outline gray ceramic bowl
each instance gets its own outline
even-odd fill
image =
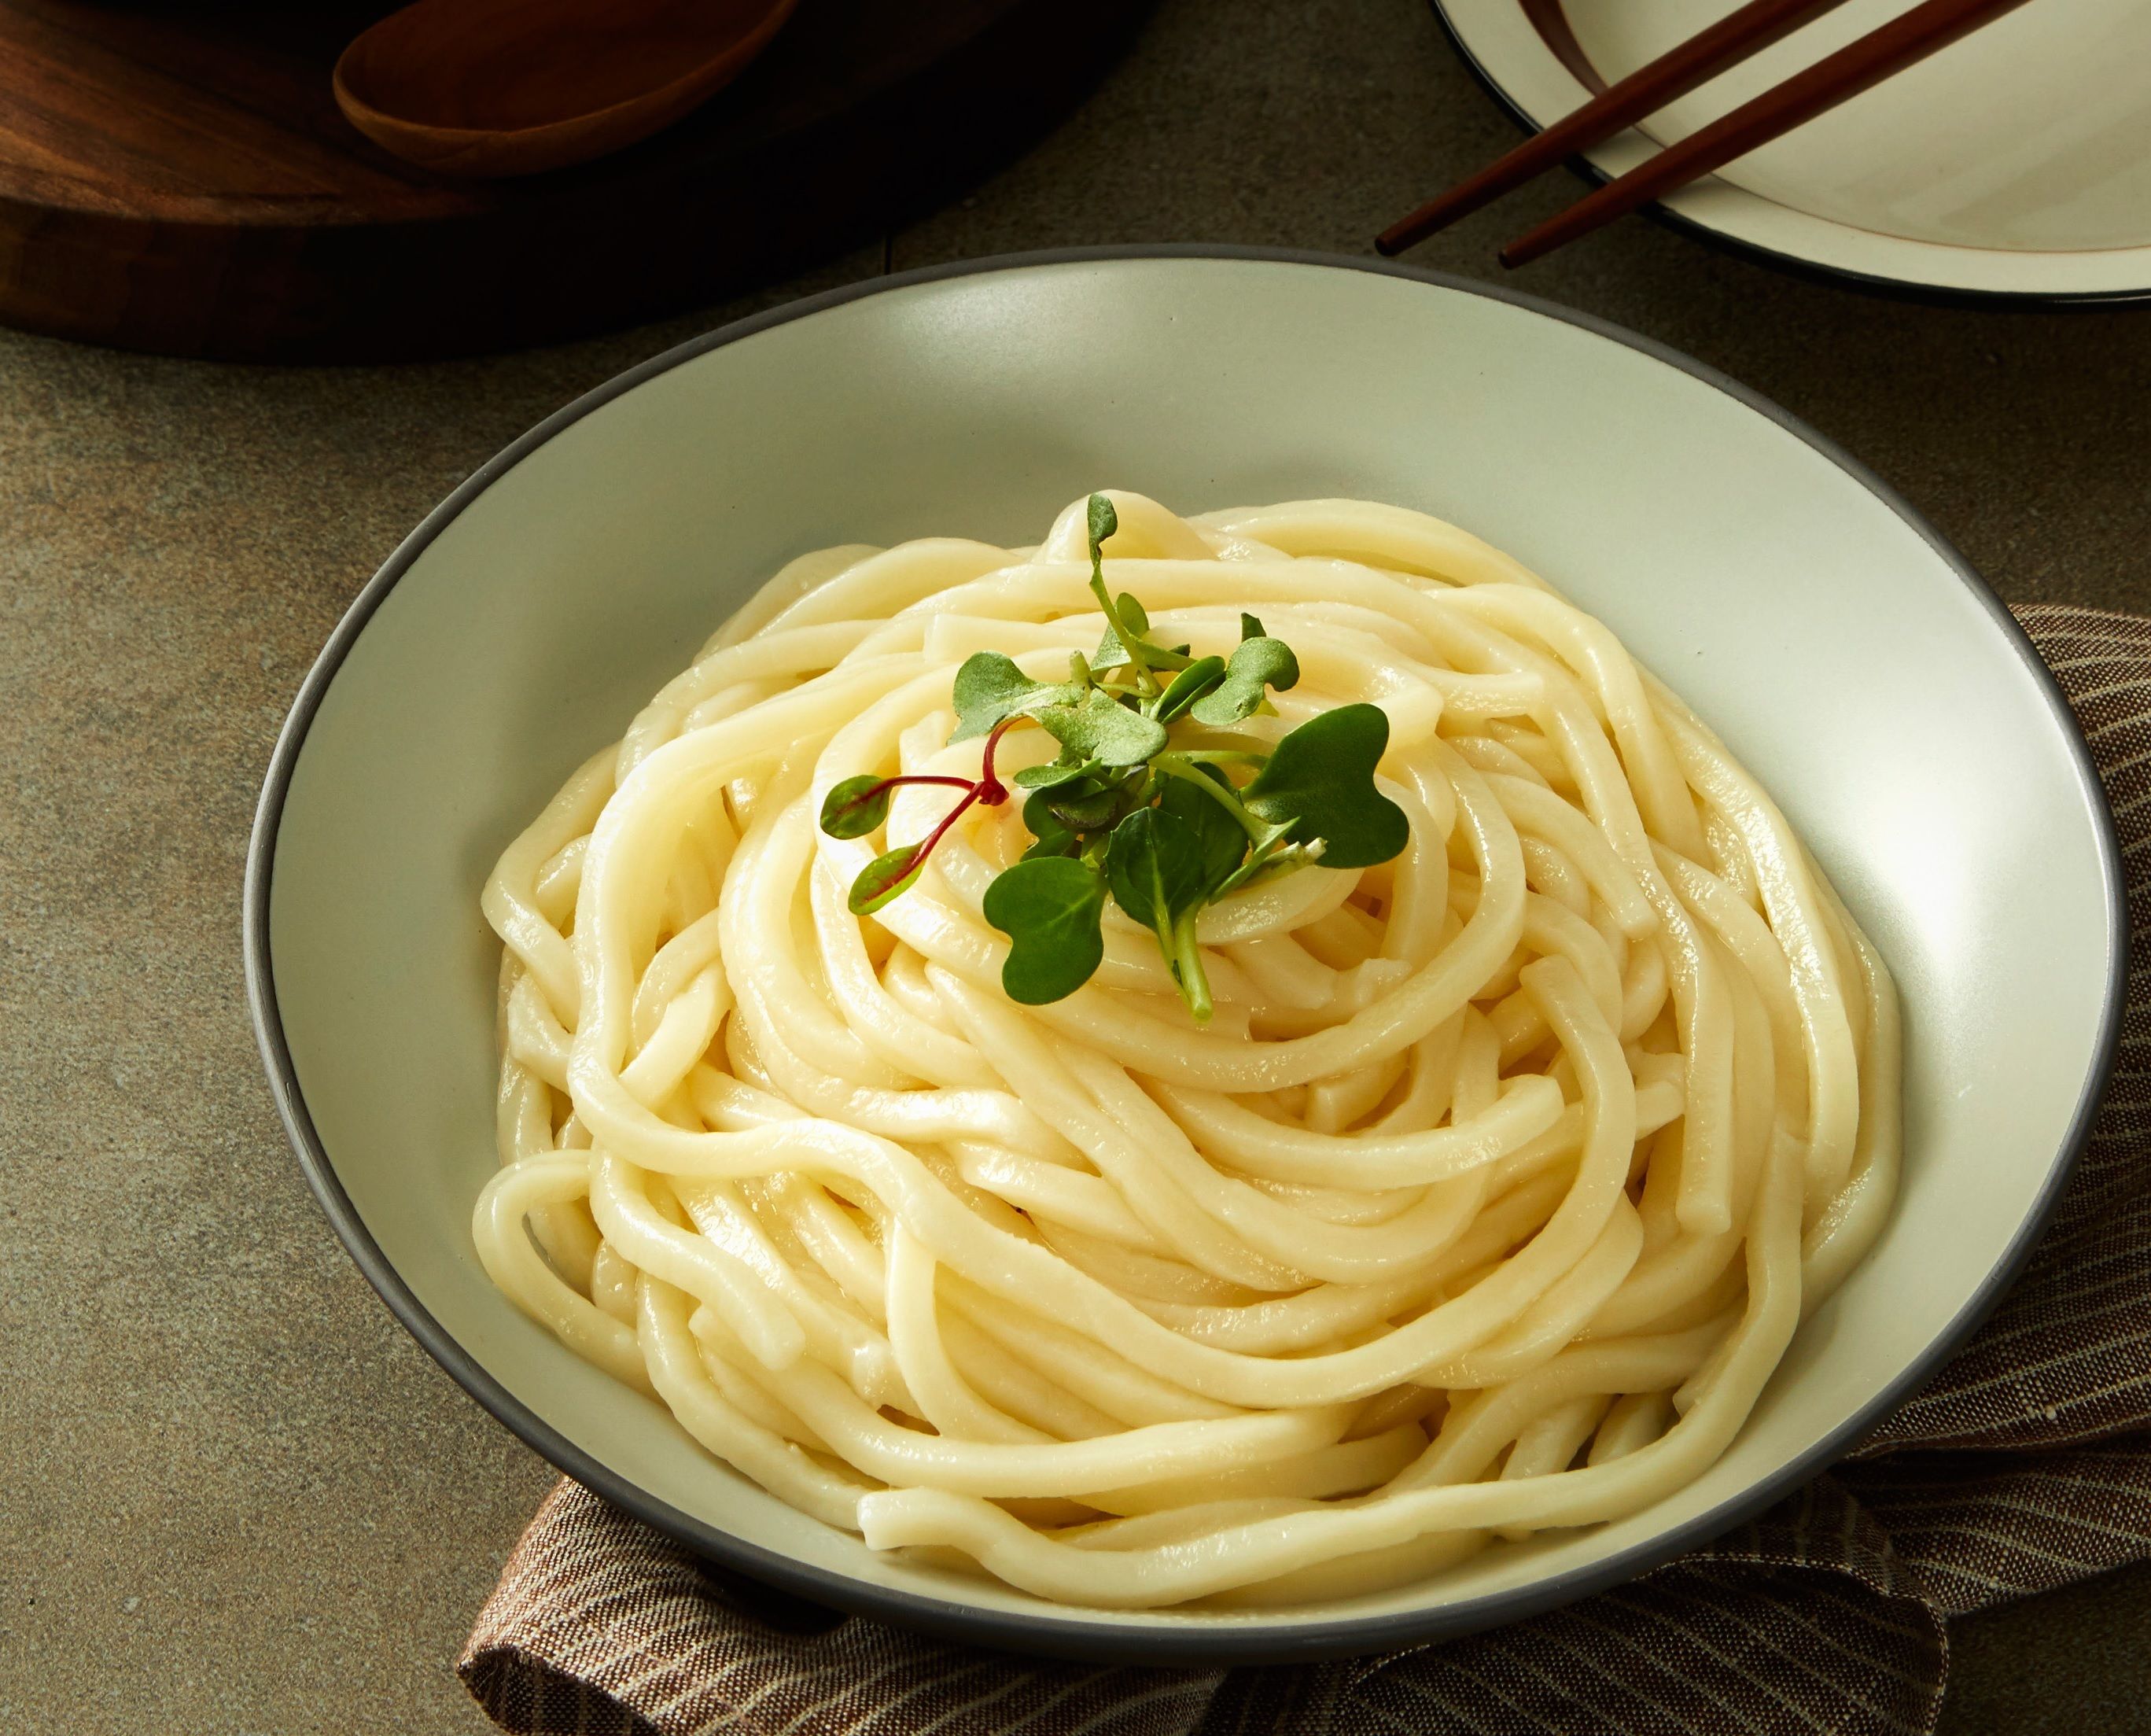
[[[1698,365],[1613,327],[1484,287],[1360,262],[1186,249],[1020,258],[911,275],[796,304],[683,345],[570,405],[488,464],[415,530],[359,597],[306,682],[276,752],[252,842],[245,921],[252,1002],[272,1086],[303,1166],[340,1236],[402,1321],[483,1404],[562,1469],[723,1563],[825,1602],[1000,1644],[1111,1659],[1273,1659],[1384,1647],[1516,1617],[1627,1577],[1730,1526],[1822,1467],[1925,1379],[1996,1298],[2045,1218],[2083,1135],[2116,1030],[2125,931],[2111,824],[2068,711],[2006,612],[1955,554],[1876,478],[1774,407]],[[1069,499],[1106,484],[1143,490],[1182,510],[1333,493],[1430,509],[1508,549],[1606,619],[1715,726],[1778,795],[1895,971],[1908,1027],[1906,1177],[1895,1217],[1869,1259],[1807,1324],[1731,1451],[1681,1495],[1620,1522],[1499,1548],[1426,1585],[1282,1612],[1118,1613],[1055,1607],[989,1583],[888,1557],[794,1512],[709,1458],[659,1409],[585,1365],[494,1293],[469,1243],[471,1202],[492,1167],[494,944],[476,903],[493,857],[578,762],[606,741],[764,575],[805,549],[939,533],[1030,542]]]

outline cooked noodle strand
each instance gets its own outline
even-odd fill
[[[1312,500],[1182,520],[1143,497],[1118,493],[1106,582],[1141,598],[1161,639],[1227,655],[1248,609],[1298,653],[1302,679],[1242,730],[1267,740],[1334,706],[1370,701],[1391,722],[1378,781],[1410,826],[1404,854],[1367,870],[1308,867],[1207,907],[1195,929],[1217,1013],[1193,1023],[1148,933],[1109,906],[1100,970],[1062,1001],[1018,1006],[1000,986],[1007,943],[980,914],[986,889],[1030,842],[1014,804],[967,810],[910,891],[870,919],[851,914],[844,890],[872,858],[933,830],[956,796],[930,784],[899,790],[881,839],[825,837],[813,818],[831,785],[858,773],[976,777],[979,742],[948,745],[956,666],[986,649],[1049,681],[1101,640],[1080,500],[1028,551],[947,539],[808,556],[782,571],[507,848],[482,900],[503,944],[498,1172],[478,1202],[473,1236],[493,1282],[577,1353],[663,1404],[709,1451],[787,1502],[882,1549],[929,1548],[1048,1599],[1116,1607],[1331,1597],[1426,1575],[1490,1545],[1629,1514],[1699,1475],[1739,1430],[1798,1324],[1865,1252],[1890,1207],[1899,1156],[1898,1018],[1889,974],[1765,792],[1611,633],[1501,553],[1435,519],[1366,503]],[[1036,730],[1005,741],[1005,773],[1052,752]]]

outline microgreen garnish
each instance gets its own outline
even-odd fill
[[[1055,685],[1031,681],[1005,655],[990,651],[974,654],[959,669],[951,694],[958,725],[950,738],[951,743],[985,735],[1005,720],[1079,699],[1085,689],[1073,683]]]
[[[1215,727],[1227,727],[1268,707],[1264,687],[1287,691],[1298,683],[1299,672],[1297,659],[1288,645],[1262,633],[1258,620],[1243,615],[1243,640],[1234,650],[1219,681],[1192,703],[1192,714],[1197,722]]]
[[[1379,707],[1361,702],[1320,713],[1280,739],[1268,761],[1243,792],[1244,804],[1256,817],[1288,828],[1287,835],[1297,842],[1323,841],[1325,863],[1336,868],[1363,868],[1389,860],[1400,853],[1409,840],[1408,822],[1401,810],[1375,791],[1372,777],[1389,740],[1389,719]]]
[[[1374,771],[1388,742],[1389,721],[1378,706],[1356,703],[1320,713],[1272,744],[1227,731],[1252,715],[1275,715],[1268,695],[1291,689],[1300,677],[1297,657],[1252,615],[1242,615],[1242,639],[1228,657],[1191,658],[1189,647],[1154,644],[1147,611],[1132,595],[1111,595],[1102,572],[1102,546],[1119,529],[1111,500],[1094,493],[1086,506],[1091,583],[1107,625],[1096,655],[1071,655],[1067,682],[1035,682],[1000,652],[977,652],[959,669],[950,696],[958,721],[950,742],[985,736],[979,779],[933,775],[848,777],[829,789],[821,812],[822,830],[837,838],[862,838],[884,824],[893,790],[908,784],[948,785],[964,792],[924,839],[879,856],[853,880],[848,903],[854,914],[873,914],[915,884],[934,848],[972,805],[999,806],[1011,792],[994,772],[995,749],[1009,729],[1033,721],[1060,744],[1054,761],[1016,772],[1010,782],[1026,793],[1021,816],[1035,842],[988,886],[982,912],[1012,943],[1002,982],[1012,1000],[1035,1005],[1065,998],[1091,977],[1104,955],[1101,919],[1108,894],[1130,918],[1151,930],[1182,997],[1198,1022],[1210,1019],[1212,1002],[1196,934],[1202,910],[1259,878],[1275,878],[1318,861],[1339,868],[1368,867],[1399,854],[1410,838],[1405,814],[1374,787]],[[1192,741],[1175,744],[1170,726],[1183,721],[1202,726]]]
[[[988,922],[1012,937],[1013,945],[1003,973],[1004,988],[1012,1000],[1024,1005],[1040,1005],[1065,998],[1090,978],[1103,957],[1101,919],[1106,895],[1106,883],[1093,866],[1064,856],[1027,858],[1003,871],[989,886],[982,905]]]
[[[1102,768],[1118,769],[1141,766],[1166,749],[1167,730],[1151,716],[1123,706],[1108,691],[1094,686],[1078,701],[1059,704],[1042,709],[1035,715],[1038,723],[1062,743],[1062,761],[1081,766],[1095,763]]]

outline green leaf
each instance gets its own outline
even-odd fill
[[[968,657],[954,677],[951,699],[957,715],[957,727],[949,739],[952,743],[985,735],[1007,717],[1074,699],[1078,691],[1072,684],[1047,684],[1030,681],[1010,659],[999,652],[982,651]]]
[[[1115,827],[1108,843],[1104,866],[1114,898],[1131,917],[1151,927],[1182,999],[1197,1023],[1207,1022],[1212,1015],[1212,999],[1196,936],[1196,923],[1207,895],[1209,876],[1222,863],[1217,835],[1178,806],[1187,797],[1173,797],[1172,788],[1184,788],[1195,800],[1217,807],[1200,789],[1174,778],[1165,795],[1177,805],[1141,807]]]
[[[1045,793],[1041,792],[1028,798],[1023,811],[1023,820],[1036,840],[1024,853],[1024,860],[1043,856],[1067,856],[1077,853],[1082,846],[1080,835],[1063,822],[1049,807]]]
[[[1081,704],[1055,706],[1038,713],[1038,721],[1062,743],[1069,758],[1093,759],[1107,767],[1126,767],[1142,764],[1166,747],[1167,737],[1164,726],[1116,702],[1112,698],[1092,688]]]
[[[1263,626],[1258,618],[1249,613],[1243,612],[1241,615],[1242,635],[1243,641],[1265,636]]]
[[[1223,658],[1208,656],[1192,663],[1177,675],[1161,696],[1153,716],[1162,723],[1169,723],[1225,678],[1227,666]]]
[[[1389,740],[1389,720],[1378,706],[1361,702],[1322,712],[1286,735],[1240,797],[1247,808],[1265,822],[1288,828],[1288,835],[1298,843],[1323,839],[1323,865],[1340,868],[1366,868],[1399,854],[1410,839],[1409,824],[1402,810],[1375,789],[1372,776]]]
[[[1214,727],[1227,727],[1255,712],[1263,704],[1265,686],[1283,691],[1296,685],[1300,674],[1294,653],[1281,640],[1264,635],[1243,638],[1232,651],[1223,681],[1194,703],[1191,712],[1196,721]],[[1243,630],[1253,617],[1243,616]]]
[[[1146,693],[1154,696],[1157,687],[1151,671],[1159,668],[1176,669],[1185,666],[1187,647],[1168,653],[1146,643],[1149,619],[1141,602],[1126,592],[1116,601],[1106,590],[1102,570],[1102,543],[1118,530],[1117,515],[1109,498],[1094,493],[1088,503],[1089,550],[1092,569],[1089,584],[1107,620],[1107,630],[1091,667],[1106,670],[1136,662],[1139,682]]]
[[[1071,858],[1080,854],[1081,841],[1077,835],[1055,825],[1047,833],[1039,835],[1032,844],[1025,850],[1020,860],[1025,861],[1053,858]]]
[[[1089,661],[1090,670],[1099,672],[1127,666],[1131,660],[1111,626],[1107,627],[1096,653]],[[1190,647],[1186,645],[1167,649],[1146,640],[1142,641],[1145,656],[1152,668],[1167,671],[1182,669],[1191,663]]]
[[[1028,858],[1000,873],[989,886],[982,906],[986,921],[1011,939],[1011,951],[1001,974],[1005,992],[1019,1005],[1040,1005],[1063,999],[1090,979],[1103,958],[1101,919],[1107,888],[1098,871],[1081,861],[1057,857]]]
[[[1199,863],[1203,896],[1206,901],[1240,865],[1250,845],[1247,833],[1225,804],[1191,781],[1177,777],[1164,780],[1166,786],[1158,804],[1160,811],[1186,823],[1194,840]]]
[[[849,839],[863,836],[883,824],[893,793],[887,780],[869,773],[840,781],[829,790],[822,808],[819,822],[822,832],[833,838]]]
[[[1127,811],[1133,792],[1116,782],[1101,782],[1093,776],[1034,792],[1027,800],[1022,812],[1025,825],[1041,839],[1057,831],[1077,833],[1107,829]]]
[[[1097,767],[1097,761],[1086,759],[1072,759],[1064,757],[1053,762],[1025,768],[1015,774],[1012,781],[1017,787],[1027,789],[1045,789],[1089,775]]]
[[[1037,837],[1042,839],[1056,831],[1065,831],[1070,829],[1052,814],[1047,792],[1041,791],[1029,796],[1022,810],[1022,817],[1026,827]]]
[[[1111,499],[1102,493],[1094,493],[1090,496],[1087,504],[1087,525],[1090,549],[1094,563],[1101,558],[1101,544],[1116,533],[1118,526],[1116,512]]]
[[[914,844],[891,850],[868,864],[854,880],[848,898],[848,907],[854,915],[871,915],[907,890],[916,882],[924,865],[926,857],[920,845]]]
[[[1126,811],[1128,792],[1119,786],[1106,787],[1081,787],[1071,795],[1065,786],[1046,797],[1048,812],[1061,825],[1077,833],[1110,828]]]
[[[1195,828],[1182,816],[1156,807],[1142,807],[1126,817],[1113,829],[1106,858],[1106,877],[1115,899],[1131,918],[1156,931],[1169,953],[1172,928],[1181,914],[1202,903],[1205,889],[1205,864],[1202,843]]]

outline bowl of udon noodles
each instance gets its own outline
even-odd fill
[[[1284,1659],[1388,1647],[1512,1619],[1617,1582],[1728,1530],[1847,1451],[1936,1369],[2007,1285],[2067,1176],[2115,1037],[2123,937],[2113,830],[2070,713],[2006,610],[1905,502],[1816,435],[1731,382],[1632,335],[1508,293],[1362,261],[1197,249],[1028,256],[888,278],[751,318],[661,356],[566,407],[483,468],[414,532],[360,595],[307,680],[275,753],[248,866],[249,982],[271,1081],[302,1163],[336,1229],[397,1316],[481,1404],[565,1471],[721,1564],[837,1607],[1012,1647],[1153,1663]]]

